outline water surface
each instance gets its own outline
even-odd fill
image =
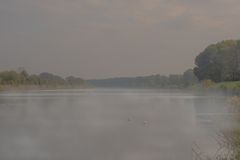
[[[7,160],[94,160],[188,160],[192,159],[192,148],[193,144],[200,141],[204,148],[208,150],[214,149],[210,141],[206,140],[211,134],[227,125],[219,115],[225,114],[227,105],[225,96],[221,95],[206,95],[183,91],[153,90],[102,89],[86,89],[84,90],[52,90],[38,91],[4,92],[0,93],[0,160]]]

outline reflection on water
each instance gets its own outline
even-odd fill
[[[122,90],[92,89],[90,90],[59,90],[39,91],[17,92],[4,92],[0,94],[0,160],[7,160],[74,160],[76,159],[89,160],[186,160],[191,159],[191,148],[194,141],[200,141],[209,150],[213,149],[212,145],[207,143],[206,138],[218,129],[227,126],[223,123],[219,123],[222,116],[217,116],[225,113],[226,104],[224,96],[195,95],[191,93],[179,91],[139,90]]]

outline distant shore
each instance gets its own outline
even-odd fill
[[[81,89],[92,88],[92,86],[88,85],[75,86],[69,85],[55,85],[57,86],[49,85],[0,85],[0,91],[7,91],[24,90],[38,90],[55,89]]]

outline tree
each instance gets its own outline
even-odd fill
[[[197,81],[197,78],[194,73],[193,69],[190,69],[186,70],[183,74],[183,80],[184,86],[189,86],[194,84],[197,83],[198,79]]]
[[[38,85],[55,86],[53,87],[58,86],[69,85],[78,86],[85,85],[85,80],[83,80],[83,79],[71,76],[65,79],[61,77],[60,76],[45,72],[38,75],[29,75],[25,69],[21,68],[17,71],[19,72],[13,71],[4,71],[0,72],[0,84],[3,85]]]
[[[194,72],[197,77],[199,80],[210,79],[214,81],[214,82],[229,81],[235,81],[240,80],[240,40],[237,41],[233,40],[226,40],[228,41],[223,41],[216,44],[213,44],[209,46],[201,53],[196,57],[195,61],[196,67],[194,68]]]
[[[78,77],[70,76],[66,78],[66,82],[70,85],[75,85],[79,86],[80,85],[84,85],[85,83],[83,79]]]

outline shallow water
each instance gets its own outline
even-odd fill
[[[188,160],[192,159],[192,147],[194,143],[199,143],[206,151],[214,151],[214,143],[210,140],[212,135],[219,130],[230,126],[225,117],[227,108],[226,97],[222,95],[206,95],[183,91],[153,90],[104,89],[85,89],[83,90],[56,90],[13,92],[4,92],[0,93],[0,160],[7,160],[95,160]]]

